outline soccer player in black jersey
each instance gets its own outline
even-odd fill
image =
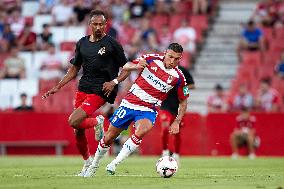
[[[118,87],[117,84],[125,79],[129,74],[129,72],[123,70],[118,77],[119,68],[128,62],[127,61],[122,46],[115,40],[105,33],[106,23],[106,15],[101,11],[95,10],[90,13],[89,27],[90,26],[92,30],[92,34],[81,38],[76,45],[75,56],[70,60],[71,66],[66,74],[58,84],[43,95],[43,99],[59,91],[63,86],[76,77],[82,66],[83,70],[83,74],[79,82],[78,92],[76,92],[75,103],[75,109],[69,118],[69,123],[74,129],[77,147],[85,162],[82,170],[79,176],[83,176],[92,161],[92,158],[89,151],[87,139],[85,133],[85,129],[92,128],[96,128],[96,140],[100,140],[103,135],[103,126],[104,118],[101,116],[93,117],[94,112],[107,102],[113,103],[117,94]]]
[[[176,88],[173,88],[169,94],[169,96],[163,101],[158,114],[158,121],[160,122],[162,130],[162,147],[163,149],[162,156],[165,156],[170,155],[168,147],[169,143],[169,137],[174,137],[173,138],[174,144],[173,154],[172,156],[178,161],[179,161],[179,157],[181,140],[180,132],[171,136],[172,135],[169,136],[169,128],[172,123],[175,119],[178,113],[179,101]],[[193,78],[189,72],[183,67],[179,66],[177,67],[181,70],[185,77],[188,88],[189,89],[194,89],[195,87]],[[184,123],[182,122],[181,121],[180,127],[182,127]]]

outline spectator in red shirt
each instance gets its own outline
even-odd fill
[[[265,78],[261,80],[260,85],[260,86],[256,100],[256,109],[257,111],[272,112],[278,112],[280,107],[279,108],[280,100],[280,96],[278,92],[279,91],[277,91],[271,87],[271,82],[270,78]]]
[[[254,103],[252,94],[249,92],[247,86],[245,84],[241,84],[239,88],[239,91],[234,97],[232,105],[232,110],[235,111],[239,111],[244,107],[249,109],[250,111],[253,107]]]
[[[32,32],[30,24],[26,24],[24,29],[20,34],[17,39],[17,42],[19,47],[21,51],[35,51],[36,49],[36,33]]]
[[[207,100],[208,113],[209,112],[225,112],[227,108],[226,97],[224,93],[223,88],[220,84],[217,84],[214,89],[214,94],[210,95]]]
[[[249,158],[254,160],[255,156],[255,147],[257,146],[256,139],[254,124],[255,124],[256,118],[250,114],[249,110],[247,108],[243,107],[240,114],[236,117],[236,119],[237,127],[235,127],[233,133],[232,133],[230,138],[232,150],[233,152],[232,157],[233,159],[237,159],[239,155],[238,152],[238,148],[242,146],[247,145],[249,152]]]

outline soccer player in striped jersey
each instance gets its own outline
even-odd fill
[[[179,109],[178,114],[169,129],[170,134],[175,134],[179,132],[179,125],[186,111],[187,105],[188,89],[185,77],[184,76],[177,66],[181,58],[183,50],[182,46],[176,43],[171,43],[165,52],[164,56],[153,54],[146,54],[130,63],[128,63],[123,66],[123,70],[129,71],[136,70],[141,70],[141,72],[118,108],[114,113],[110,120],[110,125],[108,130],[99,144],[92,164],[88,169],[84,177],[92,177],[99,166],[99,162],[108,150],[116,137],[133,122],[134,122],[136,128],[135,132],[124,144],[120,152],[114,160],[107,166],[106,170],[111,174],[115,173],[116,166],[128,157],[141,143],[143,137],[153,128],[157,114],[157,108],[161,105],[162,101],[166,99],[170,90],[177,86],[177,93],[179,100]]]

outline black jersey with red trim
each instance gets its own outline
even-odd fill
[[[109,97],[105,96],[103,90],[102,92],[103,83],[114,79],[118,76],[119,68],[127,63],[127,59],[124,53],[122,46],[114,39],[106,34],[101,40],[94,42],[89,41],[90,36],[86,36],[82,38],[77,42],[76,46],[75,55],[70,61],[70,63],[76,66],[83,68],[83,74],[79,82],[78,90],[85,93],[90,94],[96,94],[100,96],[110,103],[113,103],[117,94],[118,86],[116,86]]]
[[[177,90],[175,86],[169,93],[168,97],[163,101],[161,106],[160,109],[168,111],[174,115],[178,115],[179,101],[177,94]],[[195,84],[192,76],[189,72],[188,70],[181,66],[178,66],[179,70],[181,70],[186,80],[187,85]]]

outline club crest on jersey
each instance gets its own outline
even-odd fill
[[[155,71],[156,73],[157,71],[157,67],[151,67],[151,69]]]
[[[98,52],[98,54],[103,55],[104,54],[106,50],[105,51],[105,47],[102,47]]]
[[[173,76],[169,76],[167,80],[167,82],[168,84],[172,82],[173,80]]]

